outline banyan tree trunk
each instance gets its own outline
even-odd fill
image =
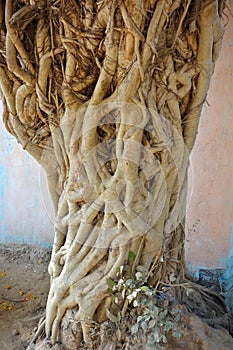
[[[83,339],[88,342],[88,332],[93,321],[102,322],[105,318],[107,309],[114,311],[108,291],[107,278],[116,279],[117,271],[127,265],[133,273],[138,265],[142,265],[147,272],[147,282],[158,289],[165,283],[182,283],[184,275],[184,225],[189,155],[195,140],[202,106],[205,101],[210,79],[218,53],[223,32],[221,23],[224,1],[218,0],[111,0],[66,0],[3,0],[0,5],[1,38],[0,43],[0,83],[5,109],[3,117],[6,127],[22,145],[45,169],[56,216],[54,244],[49,269],[51,284],[46,311],[46,337],[54,344],[57,340],[66,343],[61,325],[67,310],[71,309],[75,321],[81,325]],[[129,258],[130,253],[135,255],[133,263]],[[125,308],[125,299],[118,304]]]

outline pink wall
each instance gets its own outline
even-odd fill
[[[211,82],[211,86],[203,112],[200,124],[198,137],[192,154],[190,170],[192,174],[192,183],[190,184],[191,198],[187,214],[187,242],[186,247],[187,259],[190,264],[195,266],[213,268],[217,267],[222,268],[226,267],[230,249],[232,231],[231,226],[233,219],[233,103],[233,21],[230,14],[228,13],[230,20],[227,26],[219,59],[217,63],[215,73]],[[233,3],[231,2],[230,6],[233,12]]]

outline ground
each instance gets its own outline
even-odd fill
[[[25,349],[34,332],[34,329],[37,325],[39,320],[43,315],[49,287],[49,276],[47,270],[50,254],[49,250],[35,248],[24,245],[13,245],[9,246],[1,246],[0,249],[0,335],[0,350],[21,350]]]
[[[24,350],[27,346],[35,333],[39,320],[43,317],[46,300],[49,288],[49,276],[47,270],[48,263],[50,258],[50,250],[24,245],[11,245],[9,246],[1,245],[0,251],[0,350]],[[190,311],[194,311],[211,324],[215,326],[215,328],[210,327],[198,317],[185,311],[187,309],[181,309],[183,326],[185,330],[184,335],[179,339],[169,336],[167,338],[167,342],[162,349],[167,350],[233,350],[233,340],[230,334],[233,330],[233,320],[232,316],[224,312],[223,306],[217,300],[215,295],[213,300],[210,294],[204,289],[202,292],[203,298],[193,298],[187,301]],[[148,347],[143,345],[145,338],[141,330],[135,335],[131,335],[129,330],[135,319],[130,310],[124,322],[116,323],[108,321],[101,328],[97,325],[93,330],[93,343],[88,346],[79,347],[79,349],[100,349],[107,350],[111,349],[116,350],[126,349],[131,350],[148,349]],[[40,349],[49,349],[45,343]],[[102,343],[98,348],[98,335]],[[68,350],[73,350],[73,348],[69,347]],[[206,309],[205,313],[202,311]]]

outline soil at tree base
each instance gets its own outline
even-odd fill
[[[22,350],[26,349],[35,331],[41,316],[43,318],[49,286],[49,276],[47,272],[47,268],[51,253],[50,249],[45,249],[24,245],[17,245],[2,245],[0,248],[0,350]],[[182,321],[185,331],[182,336],[178,339],[170,335],[166,338],[168,342],[160,349],[169,350],[233,350],[233,339],[230,334],[233,330],[233,317],[225,312],[220,304],[214,314],[220,316],[214,318],[212,312],[206,308],[206,313],[205,317],[208,322],[213,324],[215,328],[209,326],[198,317],[193,314],[183,310],[183,317]],[[150,349],[146,344],[146,336],[144,332],[140,331],[135,335],[131,335],[130,328],[135,319],[135,315],[130,310],[125,320],[117,324],[106,321],[101,327],[95,326],[92,331],[92,343],[88,345],[79,346],[79,350],[94,349],[110,350],[119,349],[130,349],[134,350],[145,349]],[[189,309],[194,311],[197,315],[203,313],[203,308],[204,302],[196,302],[194,297],[190,302]],[[67,345],[66,350],[76,350],[72,340],[67,338]],[[52,349],[49,345],[43,344],[35,346],[35,349],[40,350]],[[52,348],[55,350],[63,350],[59,344]],[[198,310],[198,304],[202,311]]]
[[[3,245],[0,248],[0,350],[21,350],[25,349],[34,332],[39,320],[43,314],[46,303],[47,296],[49,288],[49,276],[47,271],[47,267],[50,257],[50,250],[46,250],[25,245],[11,245],[7,246]]]

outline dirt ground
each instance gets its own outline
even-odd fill
[[[40,249],[33,247],[29,247],[26,245],[16,245],[6,246],[2,245],[0,248],[0,350],[21,350],[25,349],[37,325],[39,320],[43,315],[49,287],[49,276],[47,272],[47,268],[50,256],[50,250],[46,249]]]
[[[24,245],[12,245],[8,246],[0,245],[0,350],[25,350],[35,332],[35,330],[41,317],[43,317],[49,288],[49,276],[47,272],[47,268],[50,258],[51,251],[48,249],[42,249],[35,247]],[[212,315],[208,322],[203,322],[203,317],[202,313],[206,304],[203,300],[198,299],[198,306],[193,303],[197,312],[195,312],[201,319],[193,314],[191,309],[191,314],[186,315],[183,323],[189,332],[177,342],[172,338],[163,349],[169,350],[233,350],[233,339],[229,333],[233,334],[233,317],[221,310],[215,310],[213,317],[212,303],[210,306],[211,312],[206,313]],[[138,343],[139,337],[126,339],[129,334],[123,322],[122,327],[122,338],[124,334],[126,341],[119,340],[117,334],[116,329],[112,329],[110,324],[104,332],[107,341],[103,349],[127,349],[131,350],[138,349],[142,350],[143,346]],[[43,346],[39,349],[47,349],[47,347]],[[118,344],[112,348],[113,343]],[[206,323],[214,327],[216,328],[209,327]]]

